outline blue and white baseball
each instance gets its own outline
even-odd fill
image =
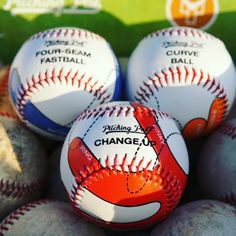
[[[30,128],[36,132],[45,136],[58,140],[63,140],[67,134],[72,124],[80,113],[100,104],[119,99],[121,76],[121,72],[118,61],[109,43],[101,36],[90,31],[78,28],[65,27],[49,29],[35,34],[26,41],[19,50],[12,63],[9,78],[9,90],[12,103],[20,119]]]

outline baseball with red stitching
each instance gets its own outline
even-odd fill
[[[234,205],[236,204],[236,187],[235,183],[236,173],[236,161],[235,157],[236,149],[236,118],[225,121],[221,124],[207,139],[203,147],[199,156],[198,165],[198,169],[197,174],[198,184],[203,193],[208,197],[214,199],[225,201]]]
[[[0,221],[18,207],[28,202],[39,198],[44,190],[47,171],[47,154],[45,148],[38,137],[31,131],[14,119],[6,117],[5,118],[4,122],[0,121],[0,204]]]
[[[231,57],[226,47],[222,41],[212,35],[198,29],[183,27],[173,27],[154,32],[142,39],[134,50],[129,60],[127,68],[127,80],[126,93],[129,100],[136,101],[168,113],[175,119],[185,138],[197,137],[206,134],[210,132],[223,121],[230,110],[235,97],[236,89],[236,75],[234,65]]]
[[[103,103],[119,98],[121,77],[120,68],[118,61],[109,43],[101,36],[85,29],[66,27],[49,29],[35,34],[26,41],[19,50],[15,57],[11,66],[9,86],[10,90],[10,96],[14,107],[21,120],[29,127],[35,131],[50,138],[63,140],[68,132],[72,124],[79,114],[83,111]]]
[[[113,228],[137,229],[151,225],[167,217],[179,203],[187,182],[189,167],[188,152],[183,138],[173,119],[168,115],[137,103],[123,102],[111,102],[89,110],[81,114],[73,125],[64,142],[61,154],[61,161],[60,165],[61,177],[66,189],[71,203],[76,212],[81,216],[103,226]]]
[[[62,236],[68,235],[69,236],[106,236],[105,231],[95,225],[85,221],[79,219],[74,213],[69,204],[64,202],[47,199],[37,200],[39,201],[30,202],[21,206],[6,217],[0,224],[0,236],[34,236],[38,235],[53,236],[53,235]]]

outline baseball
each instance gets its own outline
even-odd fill
[[[236,161],[235,157],[236,149],[236,118],[225,121],[223,124],[222,124],[209,136],[204,145],[199,156],[197,170],[197,174],[198,184],[204,194],[208,197],[228,202],[235,205],[236,203],[236,186],[235,182],[236,176]]]
[[[10,65],[0,68],[0,122],[3,120],[5,120],[5,117],[15,119],[15,120],[18,119],[18,118],[14,110],[10,101],[8,86],[9,82],[9,75]]]
[[[68,132],[72,124],[79,114],[83,111],[109,101],[118,99],[120,94],[120,88],[121,74],[117,59],[108,42],[101,36],[89,31],[78,28],[61,27],[63,28],[55,28],[40,32],[34,35],[25,42],[19,50],[11,65],[9,87],[10,95],[13,105],[20,119],[30,128],[38,133],[57,140],[63,140]]]
[[[21,205],[38,198],[41,196],[45,183],[47,162],[45,149],[38,138],[30,131],[13,119],[7,117],[3,123],[0,123],[0,219],[2,219],[12,211]]]
[[[223,42],[219,39],[203,31],[197,29],[185,27],[174,27],[164,29],[150,34],[141,41],[134,50],[129,60],[127,68],[127,78],[126,95],[129,100],[139,102],[170,114],[177,124],[185,138],[199,137],[210,132],[223,121],[229,112],[235,98],[236,88],[236,75],[234,65],[231,57]]]
[[[122,102],[111,102],[82,113],[74,123],[63,144],[60,165],[61,177],[73,207],[78,214],[98,224],[111,228],[137,229],[148,226],[168,216],[179,202],[185,188],[188,176],[189,164],[187,149],[182,136],[173,119],[166,114],[136,103]]]
[[[151,236],[168,236],[172,235],[179,236],[215,236],[230,236],[235,235],[236,228],[236,224],[235,207],[225,203],[219,201],[213,200],[198,200],[180,206],[176,208],[172,215],[162,222],[154,227],[150,235]]]
[[[63,202],[47,200],[41,200],[29,203],[17,209],[4,219],[0,225],[0,235],[8,236],[31,235],[36,235],[53,236],[51,235],[64,236],[66,235],[71,236],[105,236],[103,230],[93,225],[78,218],[72,210],[69,204]]]

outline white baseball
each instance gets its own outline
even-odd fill
[[[95,106],[119,98],[119,92],[120,70],[116,57],[109,44],[104,38],[92,32],[79,28],[64,27],[60,28],[54,28],[35,34],[24,43],[18,52],[11,66],[9,83],[11,100],[21,120],[29,127],[41,134],[57,139],[64,139],[72,123],[81,112]]]
[[[48,200],[40,200],[35,202],[31,202],[17,209],[4,219],[0,225],[0,235],[9,236],[30,235],[34,236],[38,235],[51,236],[55,235],[60,236],[66,236],[64,235],[73,236],[105,236],[105,232],[101,229],[93,225],[78,218],[73,211],[68,203],[56,201]]]
[[[235,182],[236,176],[236,160],[235,156],[236,152],[236,118],[227,120],[227,121],[222,124],[209,136],[204,145],[199,156],[198,163],[198,169],[197,174],[198,182],[199,186],[205,195],[208,197],[228,202],[235,205],[236,203],[236,186]]]
[[[185,137],[195,137],[209,132],[215,127],[221,123],[229,111],[235,98],[236,84],[236,75],[234,65],[231,57],[223,42],[214,36],[200,30],[186,27],[174,27],[161,30],[153,33],[144,38],[137,46],[131,56],[127,68],[127,96],[129,100],[136,101],[168,113],[174,118],[181,129]]]

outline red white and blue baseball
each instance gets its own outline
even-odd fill
[[[61,161],[60,165],[61,177],[68,194],[71,204],[77,213],[83,217],[103,226],[114,228],[136,229],[149,226],[167,217],[178,204],[185,188],[189,171],[189,164],[188,155],[184,140],[173,119],[165,113],[160,112],[137,103],[121,102],[111,102],[83,112],[74,123],[64,142],[61,154]]]
[[[39,133],[55,139],[64,139],[74,121],[81,112],[89,109],[103,103],[118,99],[120,90],[121,72],[115,55],[108,42],[101,36],[84,29],[67,27],[49,29],[35,34],[24,43],[18,52],[11,66],[9,86],[10,90],[10,96],[14,107],[21,120],[30,128]]]

